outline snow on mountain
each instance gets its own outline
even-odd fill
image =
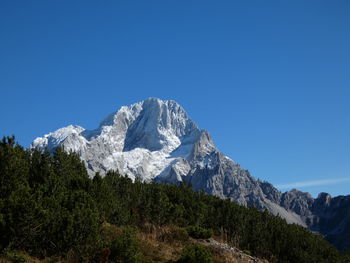
[[[69,126],[59,129],[56,131],[48,134],[43,137],[39,137],[34,140],[31,147],[35,147],[46,148],[50,151],[54,150],[57,146],[62,144],[67,138],[68,137],[79,135],[84,130],[83,128],[79,126],[69,125]]]
[[[91,177],[97,172],[103,175],[109,170],[117,170],[133,179],[137,178],[147,182],[154,181],[164,183],[177,183],[185,181],[189,182],[195,190],[201,190],[221,198],[227,198],[242,205],[252,205],[261,210],[266,209],[272,213],[280,216],[290,223],[295,223],[309,228],[322,234],[335,245],[340,248],[348,248],[350,244],[349,237],[350,227],[350,196],[341,196],[332,198],[326,193],[320,194],[318,198],[313,199],[310,194],[295,190],[282,193],[269,183],[257,180],[228,157],[217,150],[208,132],[200,129],[188,116],[182,107],[174,101],[164,101],[154,98],[149,98],[144,101],[128,106],[124,106],[103,120],[96,130],[86,130],[79,126],[70,125],[33,140],[31,147],[42,150],[47,149],[52,152],[59,146],[63,146],[65,150],[77,152],[85,164]]]
[[[271,185],[267,186],[254,178],[245,170],[217,150],[208,132],[200,129],[188,116],[182,107],[174,101],[164,101],[153,97],[129,106],[124,106],[103,120],[96,130],[86,130],[78,126],[69,126],[35,139],[30,147],[52,151],[59,146],[63,146],[65,150],[77,152],[85,163],[89,173],[92,177],[96,172],[103,174],[110,170],[117,170],[133,179],[138,178],[143,181],[153,181],[167,183],[178,183],[184,180],[190,183],[195,190],[202,190],[209,194],[224,198],[228,198],[242,205],[253,205],[259,209],[266,209],[285,218],[288,222],[305,225],[299,215],[282,207],[270,194],[274,192],[280,192]]]
[[[194,122],[190,120],[182,107],[173,101],[162,101],[158,99],[151,98],[127,107],[125,106],[102,121],[98,128],[94,130],[86,130],[78,126],[69,126],[48,134],[43,137],[35,139],[30,147],[53,150],[58,146],[62,146],[68,151],[72,150],[79,153],[81,157],[86,163],[90,176],[97,172],[104,173],[109,170],[116,170],[129,175],[133,180],[136,176],[142,180],[149,181],[161,174],[165,178],[164,170],[169,166],[173,166],[183,176],[186,169],[186,164],[180,165],[190,154],[195,143],[200,137],[202,133]]]

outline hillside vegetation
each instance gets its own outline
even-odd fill
[[[189,185],[165,185],[153,183],[132,182],[129,178],[116,172],[109,172],[102,178],[98,173],[93,179],[89,178],[84,165],[76,154],[64,152],[60,147],[53,155],[32,150],[27,150],[16,144],[14,138],[5,137],[0,143],[0,249],[4,256],[20,251],[39,258],[68,258],[74,254],[74,261],[99,262],[151,262],[158,261],[147,254],[140,243],[139,233],[151,233],[143,230],[148,226],[159,227],[168,227],[180,229],[175,236],[178,241],[185,243],[186,235],[190,233],[206,238],[213,235],[252,255],[274,262],[350,262],[349,256],[341,254],[321,237],[300,226],[287,224],[285,221],[266,212],[260,212],[253,208],[245,208],[229,201],[193,191]],[[193,255],[211,253],[194,247],[192,251],[182,250],[171,260],[181,262],[194,262],[182,253]],[[106,224],[120,230],[110,235],[106,231]]]

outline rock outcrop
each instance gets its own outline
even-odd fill
[[[332,198],[326,194],[322,194],[314,200],[309,194],[294,190],[282,193],[269,183],[258,180],[251,176],[249,172],[219,151],[215,146],[208,132],[200,129],[188,116],[182,107],[174,101],[164,101],[154,98],[149,98],[144,101],[128,106],[124,106],[103,120],[96,130],[86,130],[81,127],[71,125],[34,140],[31,147],[53,151],[61,145],[65,150],[77,152],[86,165],[88,172],[92,177],[97,172],[103,175],[109,170],[117,170],[133,179],[137,178],[147,182],[154,181],[164,183],[180,183],[187,180],[195,190],[202,190],[209,194],[222,198],[226,198],[245,206],[254,206],[261,210],[267,210],[286,219],[290,223],[296,223],[328,236],[330,240],[338,240],[333,237],[341,233],[345,238],[345,233],[349,233],[349,209],[344,211],[344,206],[349,207],[349,197],[342,197]],[[347,219],[338,219],[343,217]]]

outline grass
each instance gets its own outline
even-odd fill
[[[136,230],[136,238],[139,244],[141,253],[140,262],[145,263],[152,263],[150,262],[163,263],[176,262],[180,257],[183,250],[192,244],[197,244],[199,243],[207,247],[213,256],[214,263],[246,263],[251,262],[249,257],[241,253],[234,253],[213,245],[209,242],[203,239],[194,239],[189,236],[185,228],[183,228],[172,226],[157,226],[149,224],[146,224]],[[74,251],[71,251],[65,255],[42,259],[35,258],[30,256],[26,253],[19,251],[5,251],[0,257],[0,263],[59,263],[71,263],[82,262],[81,259],[76,258]],[[104,222],[102,229],[102,234],[103,238],[102,243],[106,246],[122,234],[125,227],[118,227]],[[222,237],[214,237],[217,241],[222,242]],[[106,247],[102,249],[101,254],[103,254],[103,249],[107,250],[110,248]],[[85,262],[90,262],[87,258]],[[259,261],[265,263],[266,261]]]

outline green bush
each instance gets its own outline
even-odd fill
[[[19,252],[13,251],[9,251],[5,253],[5,257],[9,260],[14,263],[22,263],[29,262],[30,260],[28,256]]]
[[[122,233],[114,240],[112,241],[110,251],[110,258],[112,262],[129,263],[136,263],[140,262],[140,255],[141,255],[139,242],[136,237],[136,229],[132,227],[126,227],[122,229]]]
[[[197,239],[207,239],[213,236],[213,231],[211,230],[205,229],[201,227],[197,226],[190,226],[186,228],[186,230],[188,233],[190,237]]]
[[[181,228],[176,228],[171,231],[171,234],[174,240],[180,241],[185,242],[183,241],[188,241],[189,237],[189,235],[187,231],[185,230],[187,229]]]
[[[201,245],[197,244],[193,244],[183,250],[180,259],[176,262],[179,263],[211,263],[213,262],[213,258],[211,253],[208,249]]]
[[[186,229],[177,227],[170,230],[171,231],[166,231],[166,232],[159,236],[158,240],[162,242],[167,242],[171,243],[175,241],[185,242],[189,240],[189,235]]]

